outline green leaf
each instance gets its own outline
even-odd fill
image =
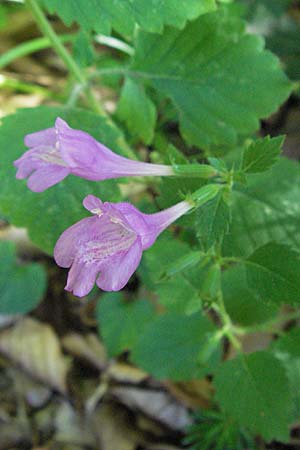
[[[230,208],[227,202],[224,198],[224,192],[220,191],[220,193],[201,207],[197,209],[195,225],[197,236],[203,248],[207,250],[214,244],[222,241],[224,235],[228,232],[231,219],[231,213]]]
[[[258,294],[247,287],[246,271],[244,265],[238,264],[227,270],[222,272],[222,289],[226,310],[234,322],[244,326],[257,325],[273,318],[278,314],[278,305],[268,302],[262,302]]]
[[[209,368],[209,363],[216,362],[216,356],[215,352],[218,344],[213,337],[214,327],[210,321],[199,313],[188,316],[184,316],[180,314],[171,313],[161,316],[147,326],[133,350],[132,355],[132,361],[154,376],[159,379],[184,380],[198,378],[203,375],[204,371]],[[208,356],[205,362],[204,352]]]
[[[153,138],[156,119],[156,111],[155,106],[146,93],[143,85],[130,78],[126,78],[126,79],[118,106],[117,113],[118,117],[126,123],[129,130],[133,135],[139,137],[147,144],[151,142]]]
[[[161,32],[165,24],[171,25],[179,28],[183,28],[187,20],[191,20],[199,16],[215,9],[215,0],[186,0],[183,2],[180,0],[166,0],[162,1],[152,0],[115,0],[112,2],[110,0],[70,0],[62,2],[59,0],[42,0],[42,2],[52,14],[56,12],[67,25],[71,25],[75,20],[86,30],[94,30],[101,33],[109,34],[112,28],[119,32],[126,34],[132,34],[136,22],[142,28],[151,32]]]
[[[80,67],[87,67],[91,65],[93,63],[94,59],[94,51],[90,36],[86,33],[82,32],[79,32],[74,42],[73,47],[73,54],[74,58]]]
[[[300,343],[300,331],[298,327],[293,329],[277,339],[272,346],[272,350],[276,357],[281,360],[285,367],[289,378],[293,395],[293,415],[295,422],[298,418],[300,413]]]
[[[166,232],[156,242],[144,255],[139,270],[143,283],[158,296],[158,302],[162,305],[169,311],[180,313],[191,313],[201,309],[201,301],[198,290],[192,283],[181,274],[176,274],[176,276],[166,280],[165,276],[169,269],[171,260],[175,263],[184,257],[188,258],[191,250],[187,244],[172,237],[170,233]]]
[[[245,149],[243,157],[242,168],[243,172],[249,174],[263,172],[268,170],[277,162],[281,152],[281,148],[284,141],[284,137],[280,136],[275,138],[271,138],[269,136],[257,140],[253,142]]]
[[[154,244],[154,245],[145,252],[139,270],[144,283],[151,289],[155,288],[156,283],[160,281],[167,271],[171,261],[175,262],[178,259],[188,255],[190,252],[190,248],[186,243],[174,238],[167,230]]]
[[[289,437],[288,424],[289,426],[292,398],[285,370],[281,362],[272,355],[266,352],[258,352],[247,355],[240,356],[233,360],[228,361],[221,365],[217,371],[214,381],[216,389],[216,400],[219,401],[221,408],[236,420],[242,426],[249,428],[253,433],[260,434],[267,441],[274,439],[282,441],[287,441]]]
[[[46,288],[46,275],[42,266],[36,263],[23,265],[17,264],[14,244],[9,242],[0,242],[0,314],[24,314],[29,312],[35,308],[42,299],[44,293]]]
[[[257,293],[262,300],[278,303],[300,303],[300,297],[299,275],[300,271],[300,255],[294,251],[288,246],[271,242],[257,249],[245,262],[246,266],[248,286]]]
[[[70,176],[59,184],[39,194],[31,192],[27,187],[25,180],[16,180],[15,175],[16,171],[13,165],[13,161],[20,157],[25,150],[23,142],[25,135],[39,130],[53,126],[57,116],[63,117],[72,127],[86,131],[116,152],[121,153],[126,146],[119,130],[107,123],[105,119],[84,110],[59,107],[42,106],[38,108],[20,110],[15,114],[4,119],[0,135],[0,155],[1,159],[0,174],[1,181],[0,200],[0,213],[8,219],[14,225],[27,228],[31,239],[36,245],[51,254],[54,245],[61,232],[74,223],[87,215],[82,205],[83,198],[89,194],[94,194],[103,200],[116,201],[120,199],[119,190],[114,180],[108,180],[97,183],[84,180],[78,177]]]
[[[165,307],[168,312],[187,314],[193,313],[201,309],[202,303],[198,290],[185,277],[179,274],[175,278],[158,283],[154,290],[158,297],[158,302]]]
[[[223,247],[223,255],[234,256],[248,256],[257,248],[271,241],[283,242],[300,251],[300,205],[299,201],[300,193],[300,168],[298,163],[282,158],[269,172],[250,176],[247,188],[237,184],[232,196],[232,221],[229,234],[225,236]]]
[[[104,294],[98,301],[96,315],[100,333],[106,346],[110,356],[116,356],[126,350],[131,350],[146,326],[154,317],[154,311],[152,305],[146,300],[138,300],[131,302],[127,302],[122,298],[122,294],[118,293],[112,293],[110,294]]]
[[[220,8],[217,12],[204,15],[189,24],[182,30],[167,27],[162,36],[141,31],[137,38],[137,46],[131,69],[135,75],[149,81],[155,88],[169,97],[179,110],[181,131],[187,142],[209,149],[215,146],[224,147],[234,145],[237,141],[237,136],[252,133],[259,127],[259,119],[269,116],[287,97],[291,91],[291,85],[280,67],[278,59],[269,52],[264,50],[264,42],[260,37],[245,34],[243,23],[228,10]]]

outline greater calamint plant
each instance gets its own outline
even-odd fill
[[[290,425],[299,421],[300,389],[300,335],[298,327],[300,292],[299,278],[300,268],[300,165],[280,157],[283,137],[257,137],[260,121],[275,112],[288,97],[293,88],[275,55],[265,49],[262,37],[249,33],[241,16],[243,9],[238,1],[226,6],[215,0],[145,0],[95,1],[77,0],[24,0],[42,32],[69,70],[71,93],[66,105],[40,107],[21,110],[3,120],[0,136],[0,214],[13,224],[26,228],[32,241],[55,259],[58,265],[69,270],[66,289],[81,297],[89,294],[95,284],[100,288],[96,312],[101,336],[112,358],[126,351],[131,361],[158,379],[178,381],[195,380],[209,375],[210,411],[200,413],[187,441],[197,448],[228,450],[254,448],[257,434],[267,441],[288,441]],[[80,26],[79,35],[74,31],[75,51],[69,52],[47,19],[43,6],[60,17],[68,26],[75,20]],[[93,90],[108,85],[117,104],[110,118]],[[273,342],[268,346],[264,339],[260,352],[248,345],[252,335],[262,331]],[[103,56],[99,47],[84,58],[86,40],[91,48],[95,41],[114,48]],[[137,269],[138,282],[122,290]],[[0,301],[0,312],[17,313],[16,308],[8,308]],[[29,311],[37,303],[36,299],[20,313]]]

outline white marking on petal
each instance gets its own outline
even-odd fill
[[[93,264],[102,262],[111,257],[121,252],[126,251],[130,248],[137,238],[136,233],[132,230],[127,228],[122,225],[119,218],[117,223],[111,221],[111,217],[105,217],[107,215],[104,214],[103,220],[99,221],[99,234],[87,242],[82,244],[80,247],[78,256],[80,260],[86,264]],[[108,218],[109,222],[105,221]]]
[[[54,164],[66,167],[69,167],[66,163],[62,158],[59,151],[56,147],[45,146],[43,150],[38,151],[35,155],[36,159],[38,159],[45,162],[50,164]]]

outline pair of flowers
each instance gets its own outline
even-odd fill
[[[178,218],[199,204],[215,196],[218,191],[218,184],[205,186],[189,198],[163,211],[152,214],[144,214],[131,204],[125,202],[117,203],[103,202],[97,197],[89,195],[83,201],[84,207],[92,213],[91,217],[84,218],[63,232],[56,244],[54,251],[55,262],[61,267],[70,268],[65,289],[80,297],[89,294],[95,283],[104,291],[117,291],[123,288],[140,263],[142,252],[152,245],[160,233]],[[18,168],[16,177],[20,179],[28,178],[28,187],[35,192],[41,192],[61,181],[70,174],[94,181],[127,176],[170,176],[175,175],[173,166],[140,162],[128,159],[114,153],[85,132],[73,129],[58,117],[54,127],[25,136],[25,145],[31,148],[13,163]]]

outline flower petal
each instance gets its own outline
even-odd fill
[[[56,243],[54,250],[54,258],[57,264],[61,267],[67,268],[70,267],[74,260],[76,254],[78,250],[78,241],[83,242],[89,238],[92,229],[95,224],[95,219],[97,222],[97,218],[93,217],[88,217],[81,220],[70,227],[63,232]]]
[[[24,141],[25,145],[30,148],[42,145],[48,145],[52,146],[55,145],[56,141],[56,132],[54,127],[43,130],[29,134],[25,136]]]
[[[53,164],[49,164],[49,165],[39,168],[29,177],[27,184],[28,188],[35,192],[41,192],[52,186],[56,184],[68,176],[70,172],[68,168]]]
[[[130,278],[137,268],[140,262],[142,255],[142,246],[141,242],[138,237],[126,253],[122,252],[122,254],[116,256],[108,261],[102,269],[100,274],[96,282],[101,289],[105,291],[117,291],[123,288],[127,283]]]
[[[156,227],[149,225],[145,219],[148,215],[142,213],[135,207],[131,204],[126,202],[115,203],[114,206],[125,218],[127,222],[130,226],[141,238],[143,250],[151,246],[154,242],[157,236],[157,232]]]
[[[66,290],[71,292],[78,297],[82,297],[88,294],[92,289],[95,283],[96,277],[99,272],[97,265],[90,264],[88,265],[76,260],[72,265],[68,275],[67,284],[65,287]]]
[[[88,210],[93,213],[93,211],[98,210],[96,209],[101,209],[102,205],[103,204],[101,200],[93,195],[89,195],[85,197],[83,201],[83,206]]]

